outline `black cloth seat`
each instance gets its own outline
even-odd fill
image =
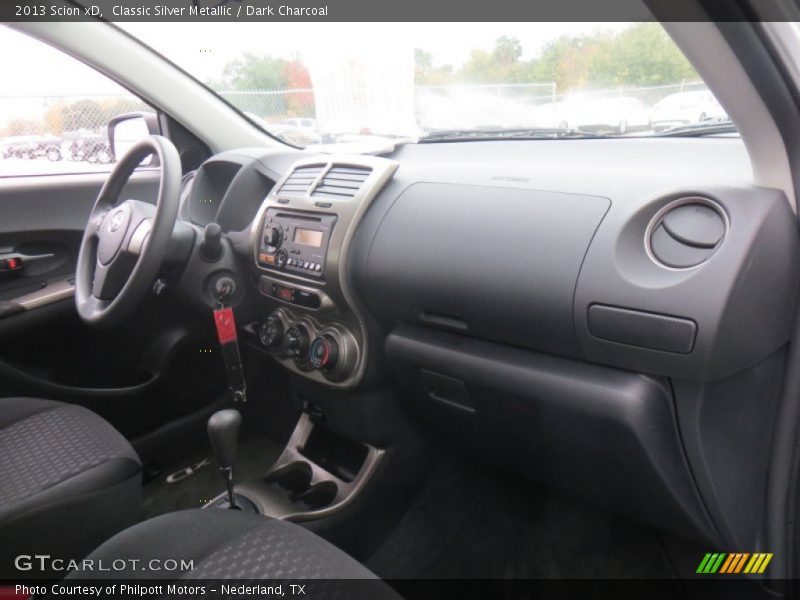
[[[1,398],[0,403],[0,577],[26,576],[13,568],[13,558],[21,554],[45,554],[66,559],[81,558],[109,537],[137,520],[141,502],[141,464],[135,451],[122,435],[98,415],[80,406],[33,398]]]
[[[357,561],[317,535],[294,523],[229,509],[210,508],[185,510],[166,514],[138,524],[118,534],[91,553],[87,558],[96,564],[124,560],[132,568],[112,572],[114,577],[129,579],[236,580],[241,581],[302,579],[323,580],[309,597],[327,597],[400,598],[393,590]],[[166,565],[169,559],[176,561],[192,561],[192,569],[167,571],[142,569],[153,560],[159,565]],[[85,569],[71,572],[67,579],[109,578],[108,573]],[[331,580],[356,580],[360,582],[331,582]]]

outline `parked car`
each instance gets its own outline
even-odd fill
[[[531,127],[536,126],[536,109],[522,100],[505,97],[498,97],[496,92],[457,87],[443,91],[419,90],[416,97],[416,117],[417,123],[422,132],[463,129],[488,130]]]
[[[571,97],[559,102],[542,104],[535,110],[537,126],[590,131],[608,131],[619,133],[645,129],[649,124],[649,117],[646,107],[639,99],[627,96],[611,97],[603,97],[587,95]]]
[[[316,132],[316,122],[312,119],[288,119],[278,124],[274,123],[270,123],[263,118],[251,112],[243,113],[252,121],[265,130],[287,142],[293,145],[303,147],[320,143],[321,139],[320,135]],[[293,122],[302,122],[306,123],[302,126],[291,123]]]
[[[10,136],[3,139],[2,148],[2,158],[22,158],[23,154],[27,154],[28,149],[36,136],[26,135],[24,136]]]
[[[32,150],[33,154],[33,158],[44,157],[53,162],[58,161],[62,159],[62,155],[60,147],[60,139],[53,135],[45,135],[34,142]]]
[[[78,130],[80,131],[68,132],[63,135],[64,140],[60,146],[60,150],[63,156],[72,161],[79,161],[96,162],[102,164],[107,164],[113,162],[113,155],[106,135],[92,132],[88,130]]]
[[[3,153],[3,158],[34,158],[39,137],[34,135],[27,135],[23,136],[15,136],[6,138]]]
[[[290,118],[285,120],[280,124],[316,132],[317,126],[315,119],[306,117],[304,118]]]
[[[653,107],[650,114],[650,126],[656,130],[662,130],[670,127],[712,119],[726,118],[727,114],[711,92],[706,90],[698,91],[681,92],[668,95],[656,103]]]

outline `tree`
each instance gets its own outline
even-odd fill
[[[600,31],[586,35],[562,36],[546,44],[538,58],[530,62],[527,71],[527,79],[534,81],[555,81],[559,90],[563,92],[585,87],[655,86],[700,79],[691,65],[658,23],[639,23],[615,33]]]
[[[599,84],[619,86],[655,86],[673,83],[688,79],[699,79],[691,65],[658,23],[639,23],[624,30],[607,43],[603,53],[595,57],[592,65],[594,77]]]
[[[62,129],[65,131],[72,131],[80,129],[95,129],[101,126],[107,122],[104,112],[99,103],[92,99],[83,99],[72,103],[64,107],[62,114]]]
[[[502,36],[496,40],[494,48],[490,51],[478,49],[472,51],[468,60],[457,74],[460,82],[473,84],[480,83],[513,83],[520,82],[522,78],[524,63],[519,62],[522,55],[522,45],[518,38]]]
[[[306,91],[312,89],[312,84],[308,70],[297,58],[286,63],[284,73],[288,90],[290,90],[287,94],[287,115],[293,117],[313,117],[315,114],[315,108],[313,92]],[[291,90],[301,90],[301,91],[292,92]]]
[[[245,52],[242,57],[233,60],[226,65],[223,72],[223,80],[218,87],[228,90],[278,90],[287,88],[286,71],[287,62],[285,59]]]
[[[47,131],[55,135],[60,135],[64,129],[64,106],[63,102],[58,102],[46,111],[43,118]]]
[[[518,63],[522,55],[522,45],[518,38],[510,37],[504,35],[497,39],[493,53],[494,60],[500,64],[514,64]]]
[[[417,48],[415,51],[415,80],[418,85],[444,85],[452,82],[453,76],[453,69],[452,65],[445,65],[435,66],[432,54],[424,50]]]
[[[32,135],[44,133],[43,132],[42,122],[24,119],[13,119],[7,123],[4,133],[5,136],[12,136]]]
[[[573,88],[586,86],[592,83],[593,63],[597,55],[601,53],[606,42],[604,34],[597,33],[592,35],[562,36],[546,44],[538,58],[530,62],[525,70],[528,80],[547,82],[555,82],[559,91],[565,91]]]
[[[210,82],[211,87],[221,91],[227,100],[244,112],[254,114],[260,117],[314,116],[314,107],[313,94],[309,92],[296,92],[247,95],[236,92],[279,92],[297,89],[310,89],[312,86],[309,73],[298,57],[288,59],[256,54],[249,52],[225,65],[221,81]]]
[[[693,68],[658,23],[639,23],[615,33],[602,30],[589,34],[564,35],[545,44],[538,57],[527,61],[522,60],[523,48],[519,38],[504,36],[499,37],[491,50],[479,49],[473,50],[468,59],[457,73],[450,72],[447,83],[499,84],[506,83],[545,83],[554,82],[561,93],[580,88],[661,85],[699,79]],[[433,56],[428,52],[419,49],[415,51],[417,83],[442,83],[433,77],[437,70]]]

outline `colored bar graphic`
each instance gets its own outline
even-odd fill
[[[726,553],[719,553],[718,557],[711,568],[709,572],[712,573],[717,573],[718,570],[726,556]]]
[[[759,562],[761,561],[762,555],[758,553],[752,555],[752,557],[745,568],[743,573],[748,573],[755,572],[755,568],[757,568]]]
[[[697,568],[696,573],[701,574],[737,574],[741,573],[748,574],[763,574],[773,557],[773,553],[706,553]]]
[[[731,563],[728,567],[723,573],[734,573],[742,560],[742,552],[735,552],[730,555],[732,556]]]
[[[726,559],[719,571],[721,573],[729,573],[731,565],[734,563],[737,556],[736,554],[728,554]]]
[[[709,561],[711,556],[712,556],[711,553],[706,553],[696,571],[696,573],[706,573],[705,569]]]
[[[733,573],[741,560],[742,560],[742,552],[735,552],[732,555],[731,564],[727,566],[729,567],[723,572],[728,573]]]
[[[735,568],[732,572],[737,574],[741,572],[743,567],[745,564],[750,555],[749,553],[742,553],[744,554],[740,554],[740,559],[737,564]]]
[[[758,572],[760,574],[764,573],[767,567],[767,566],[772,559],[773,557],[773,553],[766,553],[765,558],[761,564],[759,569]]]

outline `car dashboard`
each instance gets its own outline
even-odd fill
[[[244,341],[256,352],[286,369],[292,378],[333,390],[361,390],[393,382],[405,397],[409,409],[447,443],[464,447],[511,469],[650,522],[668,522],[679,533],[711,543],[748,547],[760,536],[753,516],[763,509],[763,496],[724,497],[723,490],[760,488],[767,458],[755,431],[743,425],[753,413],[775,407],[776,394],[725,403],[732,389],[743,395],[780,374],[798,290],[798,244],[794,214],[783,192],[754,185],[744,144],[736,137],[507,141],[403,145],[383,157],[253,149],[225,152],[205,162],[185,188],[181,216],[199,228],[214,220],[229,234],[247,281],[237,313]],[[749,455],[746,465],[732,472],[730,463]]]

